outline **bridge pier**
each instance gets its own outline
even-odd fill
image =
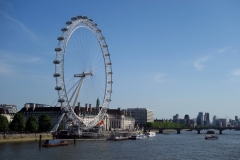
[[[219,130],[219,133],[222,134],[222,130]]]
[[[177,134],[180,134],[180,129],[177,129]]]
[[[163,130],[159,129],[159,134],[162,134],[163,132]]]

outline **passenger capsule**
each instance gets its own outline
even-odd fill
[[[111,62],[109,62],[105,64],[109,65],[113,65],[112,64]]]
[[[80,15],[76,17],[79,19],[82,19],[82,16]]]
[[[64,37],[58,37],[57,40],[62,41],[60,40],[64,40]]]
[[[99,29],[97,29],[96,32],[99,33],[102,31]]]
[[[57,86],[56,85],[55,90],[61,90],[63,88],[61,86]]]
[[[108,53],[106,53],[105,56],[110,56],[110,54]]]
[[[87,19],[91,22],[94,20],[91,19]]]
[[[61,31],[65,32],[65,31],[69,30],[66,28],[62,28]]]
[[[65,102],[65,100],[63,99],[58,99],[58,102],[62,103],[60,102]]]
[[[54,73],[53,76],[56,77],[60,77],[60,73]]]
[[[102,45],[102,47],[106,48],[107,47],[109,46],[107,45]]]
[[[112,84],[113,82],[112,81],[108,81],[108,84]]]
[[[100,36],[100,40],[104,40],[106,38],[102,36],[101,38]]]
[[[82,19],[87,19],[88,17],[87,16],[83,16]]]
[[[60,60],[54,60],[53,63],[56,64],[60,64]]]
[[[110,99],[106,99],[107,102],[110,102],[112,100]]]
[[[112,90],[107,90],[108,93],[112,93]]]
[[[113,74],[113,72],[108,72],[108,74]]]
[[[67,21],[66,23],[67,25],[71,25],[72,23],[72,21]]]
[[[55,48],[55,51],[58,52],[62,50],[61,48]]]
[[[72,17],[71,20],[73,21],[77,20],[77,17]]]
[[[95,24],[92,24],[92,26],[97,26],[96,22]]]

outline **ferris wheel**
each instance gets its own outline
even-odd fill
[[[71,20],[66,22],[66,27],[61,29],[62,35],[56,39],[59,41],[58,46],[55,50],[56,52],[56,58],[53,62],[55,65],[55,72],[53,75],[56,79],[56,84],[55,88],[58,92],[59,97],[58,101],[61,105],[62,109],[62,114],[57,123],[52,130],[52,132],[56,131],[60,123],[65,116],[65,122],[67,127],[89,129],[94,127],[102,120],[103,120],[110,103],[112,90],[112,65],[107,45],[104,37],[101,31],[93,21],[93,20],[85,16],[77,16],[71,18]],[[86,121],[83,116],[76,115],[74,111],[75,106],[80,103],[82,106],[87,105],[96,105],[96,100],[100,101],[101,108],[97,115],[91,121]]]

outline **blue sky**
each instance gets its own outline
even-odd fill
[[[160,1],[156,0],[146,1],[140,0],[124,1],[75,1],[57,0],[49,1],[45,0],[37,1],[0,0],[0,95],[0,103],[16,104],[19,110],[28,102],[33,102],[53,105],[58,93],[54,90],[55,82],[53,75],[55,69],[52,62],[55,58],[54,48],[58,45],[56,38],[61,35],[60,29],[65,26],[65,22],[75,15],[85,15],[93,19],[98,25],[106,39],[109,49],[113,66],[113,90],[110,108],[129,108],[136,107],[153,109],[155,118],[169,118],[178,113],[182,119],[185,114],[189,114],[191,118],[195,118],[200,111],[209,112],[212,120],[213,114],[223,118],[228,117],[232,118],[236,115],[240,116],[240,30],[240,1],[185,1]]]

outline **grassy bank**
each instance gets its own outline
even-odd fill
[[[17,134],[13,135],[4,135],[6,136],[2,135],[0,137],[0,143],[13,142],[34,141],[39,141],[39,135],[41,134],[24,134],[20,135],[22,134]],[[42,137],[42,140],[51,139],[52,139],[52,135],[50,134],[42,134],[41,133]]]

